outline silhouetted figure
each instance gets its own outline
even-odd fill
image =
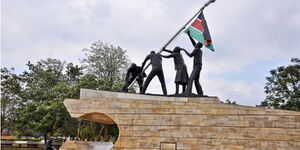
[[[144,73],[142,73],[142,67],[137,66],[135,63],[132,63],[130,67],[128,68],[127,73],[125,79],[125,83],[122,89],[123,92],[128,92],[128,86],[133,82],[136,77],[138,78],[136,80],[139,86],[140,93],[142,91],[143,81],[144,81],[144,77],[146,77],[146,74]]]
[[[194,50],[190,53],[183,49],[188,56],[194,58],[193,65],[193,69],[187,84],[187,88],[185,92],[183,94],[187,96],[190,96],[192,92],[192,85],[194,81],[198,95],[204,96],[203,95],[203,91],[201,86],[199,82],[200,74],[200,72],[202,68],[202,51],[201,49],[203,45],[199,42],[196,45],[196,43],[192,37],[191,38],[190,32],[188,29],[187,33],[194,47]]]
[[[182,92],[184,92],[188,81],[188,77],[187,68],[184,61],[183,57],[180,52],[181,48],[179,47],[175,47],[173,51],[165,49],[163,49],[163,51],[171,53],[170,55],[164,56],[166,55],[161,55],[162,57],[167,58],[174,58],[174,64],[176,72],[175,82],[176,86],[176,89],[175,94],[178,94],[179,92],[179,85],[182,85]]]
[[[49,139],[46,143],[44,149],[45,150],[53,150],[52,145],[52,139]]]
[[[155,51],[151,51],[151,52],[145,59],[142,64],[142,68],[144,67],[146,62],[150,59],[152,67],[152,69],[148,76],[147,77],[145,82],[143,86],[143,88],[141,94],[145,94],[145,92],[149,84],[153,78],[154,76],[158,76],[159,80],[160,81],[164,96],[165,95],[167,95],[167,90],[166,88],[164,76],[162,68],[162,59],[160,55],[161,54],[156,54]]]

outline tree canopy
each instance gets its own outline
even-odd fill
[[[17,109],[18,117],[16,126],[22,126],[34,130],[36,135],[42,135],[46,138],[55,134],[58,128],[62,127],[70,117],[68,113],[63,104],[63,100],[66,98],[78,98],[78,94],[77,85],[74,84],[74,80],[78,79],[81,74],[79,70],[78,71],[78,66],[74,66],[70,63],[66,65],[66,63],[56,59],[52,59],[48,58],[50,59],[38,61],[36,65],[28,61],[28,71],[24,71],[20,76],[22,86],[22,90],[20,94],[24,107]]]
[[[19,77],[13,73],[14,69],[13,68],[9,69],[5,68],[1,68],[1,134],[3,130],[3,129],[13,125],[17,117],[16,113],[16,109],[22,107],[21,99],[19,95],[21,91],[21,85],[19,81]]]
[[[119,91],[123,83],[123,79],[130,62],[126,54],[126,50],[123,50],[120,46],[116,47],[108,43],[104,43],[100,41],[93,43],[91,47],[83,49],[84,54],[85,52],[86,58],[82,60],[83,66],[85,69],[86,73],[92,75],[96,77],[97,83],[100,89],[114,91]]]
[[[125,50],[120,47],[116,47],[110,44],[97,41],[91,47],[83,50],[86,56],[82,61],[80,65],[77,65],[56,59],[49,58],[45,60],[41,60],[35,63],[27,62],[28,69],[18,75],[14,73],[14,69],[1,68],[1,120],[2,124],[1,129],[12,129],[18,131],[15,133],[23,135],[42,136],[46,138],[54,135],[69,136],[73,137],[78,136],[91,139],[96,138],[101,139],[100,137],[107,139],[109,134],[117,134],[117,126],[108,126],[97,123],[93,123],[85,121],[81,121],[71,118],[63,104],[64,99],[69,98],[79,98],[80,88],[98,89],[114,91],[119,91],[122,87],[124,75],[130,61],[127,57]]]
[[[81,60],[82,64],[83,64],[84,70],[89,76],[86,77],[95,79],[95,83],[98,89],[106,90],[111,91],[120,91],[123,85],[123,81],[126,71],[129,66],[130,60],[129,60],[125,50],[120,47],[116,47],[108,43],[104,43],[100,41],[96,41],[98,42],[93,43],[91,47],[83,49],[83,51],[85,54],[86,58]],[[103,140],[107,142],[109,134],[117,135],[118,133],[117,126],[113,125],[107,125],[99,124],[91,122],[82,121],[80,122],[83,126],[81,132],[81,137],[84,138],[96,137],[99,138],[99,133],[93,130],[99,130],[103,131]]]
[[[270,76],[266,78],[267,82],[265,88],[265,92],[267,95],[264,101],[262,102],[261,103],[260,107],[264,107],[278,109],[292,110],[296,111],[300,111],[300,62],[299,58],[292,58],[291,60],[292,64],[287,66],[282,66],[277,68],[270,71]]]

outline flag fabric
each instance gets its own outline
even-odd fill
[[[203,44],[207,48],[213,51],[214,51],[214,48],[212,44],[211,38],[206,21],[204,16],[202,12],[200,14],[194,21],[184,32],[187,33],[188,29],[190,31],[190,35],[199,42]]]

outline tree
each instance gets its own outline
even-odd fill
[[[120,91],[124,83],[123,82],[126,71],[129,66],[130,61],[126,54],[126,50],[123,50],[120,46],[116,47],[108,43],[104,43],[100,41],[93,43],[91,47],[83,49],[83,51],[85,54],[86,58],[81,61],[87,74],[90,75],[86,77],[95,77],[96,82],[98,89],[106,90],[111,91]],[[102,129],[103,124],[98,124],[90,122],[82,122],[83,126],[82,127],[81,137],[85,137],[85,135],[92,135],[96,132],[92,130],[86,130],[85,126],[87,126],[91,129]],[[117,130],[115,125],[104,125],[103,132],[103,140],[107,142],[109,134],[117,134],[116,130]],[[92,131],[93,133],[88,133]]]
[[[5,68],[1,68],[1,133],[2,135],[3,129],[10,129],[13,125],[17,116],[16,115],[15,110],[20,107],[21,103],[20,104],[21,98],[17,95],[19,94],[21,90],[21,86],[19,78],[16,74],[13,73],[14,69],[13,68],[9,69]]]
[[[236,101],[232,101],[228,99],[226,99],[225,103],[228,104],[238,105],[236,103]]]
[[[28,63],[29,71],[25,71],[20,77],[22,81],[22,85],[23,89],[20,93],[24,107],[18,109],[18,114],[17,125],[26,127],[34,130],[36,135],[43,135],[46,141],[48,136],[53,136],[59,128],[66,127],[62,125],[69,123],[66,121],[71,121],[70,116],[63,104],[63,100],[66,98],[79,98],[79,91],[76,82],[79,82],[79,79],[82,74],[80,69],[78,66],[74,66],[71,63],[66,65],[66,63],[56,59],[52,59],[48,58],[50,59],[38,61],[37,64]],[[75,124],[69,124],[70,127]]]
[[[265,92],[267,95],[264,101],[262,102],[261,103],[260,107],[264,107],[278,109],[292,110],[296,111],[300,111],[300,60],[297,58],[292,58],[291,61],[293,64],[286,67],[284,66],[279,67],[270,71],[271,76],[266,78],[268,82],[266,84],[265,88]]]
[[[74,98],[78,99],[80,94],[81,83],[81,79],[84,78],[82,67],[80,67],[77,65],[73,65],[73,63],[67,63],[65,67],[66,71],[64,73],[64,78],[63,83],[66,83],[66,88],[68,92],[69,93],[65,94],[69,96],[65,98]],[[79,125],[78,119],[71,118],[65,108],[66,107],[63,107],[67,114],[68,114],[64,119],[64,120],[59,128],[57,128],[55,135],[64,136],[69,136],[73,138],[77,136],[76,130],[77,132]],[[91,82],[93,81],[91,80],[90,80]]]
[[[123,79],[130,62],[126,54],[126,50],[123,50],[120,46],[116,47],[108,43],[103,43],[100,41],[97,42],[93,43],[91,47],[83,49],[83,51],[85,54],[86,58],[81,61],[87,73],[96,77],[97,83],[100,89],[105,90],[114,91],[120,91],[123,84]]]
[[[69,136],[74,137],[79,134],[83,136],[92,135],[92,138],[103,136],[103,140],[108,140],[108,135],[117,135],[118,130],[116,125],[103,125],[99,123],[87,123],[87,121],[78,121],[70,116],[63,104],[64,98],[79,98],[80,88],[99,89],[114,91],[121,90],[123,82],[122,80],[129,63],[130,62],[126,55],[126,51],[119,47],[115,47],[109,44],[100,42],[95,42],[90,49],[84,49],[87,58],[82,60],[83,67],[55,59],[40,60],[35,64],[28,62],[28,69],[19,75],[15,75],[13,71],[5,68],[1,69],[1,114],[2,128],[14,126],[20,135],[28,134],[26,135],[44,136],[45,141],[49,136],[58,135]],[[82,127],[83,131],[77,130]],[[94,132],[100,129],[100,132]]]

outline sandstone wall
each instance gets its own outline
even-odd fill
[[[133,94],[110,92],[81,89],[81,99],[66,99],[64,103],[72,117],[111,124],[116,123],[119,128],[119,137],[112,149],[117,150],[127,150],[131,149],[146,150],[154,149],[183,150],[187,149],[228,150],[252,150],[256,149],[263,150],[293,150],[300,149],[300,113],[291,111],[276,110],[244,106],[225,104],[220,102],[217,97],[197,98],[183,98],[167,97]]]

